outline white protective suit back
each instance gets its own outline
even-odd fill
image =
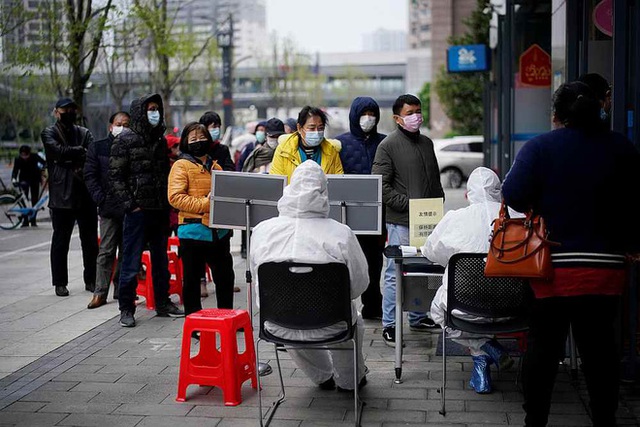
[[[463,252],[487,253],[489,248],[489,238],[492,228],[491,223],[498,216],[501,204],[501,184],[498,176],[490,169],[483,167],[478,167],[470,174],[467,184],[467,198],[470,202],[470,206],[447,212],[429,236],[421,249],[423,256],[434,262],[443,266],[447,266],[450,257],[456,253]],[[431,309],[431,316],[436,323],[443,324],[446,307],[447,277],[448,269],[445,269],[442,286],[438,290],[432,302]]]
[[[249,250],[250,256],[250,266],[256,289],[256,302],[259,306],[258,289],[259,285],[258,268],[261,264],[268,262],[295,261],[299,262],[322,263],[337,262],[347,264],[350,276],[350,291],[352,300],[358,298],[367,287],[369,282],[367,262],[356,237],[349,227],[329,218],[329,206],[326,174],[316,162],[309,159],[296,168],[288,185],[278,203],[279,216],[262,222],[255,227],[252,233]],[[355,321],[358,312],[352,302],[352,317]]]

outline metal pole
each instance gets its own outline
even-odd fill
[[[234,33],[233,26],[233,16],[231,13],[228,18],[229,22],[229,26],[227,31],[218,34],[218,44],[222,49],[222,94],[223,98],[222,102],[223,106],[223,115],[225,129],[234,126],[233,113],[233,78],[232,74],[233,48],[233,37]]]
[[[252,326],[253,324],[253,313],[252,290],[252,277],[250,269],[250,237],[251,221],[250,216],[251,200],[245,200],[245,210],[246,232],[245,242],[246,244],[246,252],[247,254],[245,263],[246,267],[245,278],[246,276],[247,290],[247,304]],[[272,373],[272,369],[269,364],[262,362],[258,362],[258,372],[259,376],[265,376]]]
[[[342,201],[340,207],[341,205],[341,220],[342,224],[347,224],[347,206],[345,201]]]

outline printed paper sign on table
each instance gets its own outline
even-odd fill
[[[409,199],[409,228],[410,246],[420,247],[424,244],[426,239],[431,233],[437,224],[442,218],[444,214],[444,205],[443,198],[428,198],[424,199]]]

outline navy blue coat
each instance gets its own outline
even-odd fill
[[[97,204],[100,216],[106,218],[118,218],[122,217],[124,213],[113,193],[113,188],[110,184],[108,177],[109,167],[109,160],[112,143],[115,138],[109,133],[108,137],[104,139],[96,141],[89,146],[84,167],[84,172],[85,182],[93,200]]]
[[[340,153],[340,157],[345,174],[371,174],[373,162],[377,148],[386,135],[377,132],[377,128],[380,118],[380,110],[376,101],[369,97],[356,97],[352,103],[349,115],[350,131],[335,137],[342,142],[342,147]],[[376,118],[376,124],[369,133],[365,134],[361,127],[359,122],[362,115],[367,110],[374,111]]]

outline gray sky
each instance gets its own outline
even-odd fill
[[[275,30],[280,38],[289,35],[295,40],[299,49],[310,53],[317,52],[349,52],[362,50],[362,35],[380,28],[407,31],[408,18],[407,11],[407,0],[320,0],[316,1],[302,0],[266,0],[267,18],[267,29],[269,33]]]

